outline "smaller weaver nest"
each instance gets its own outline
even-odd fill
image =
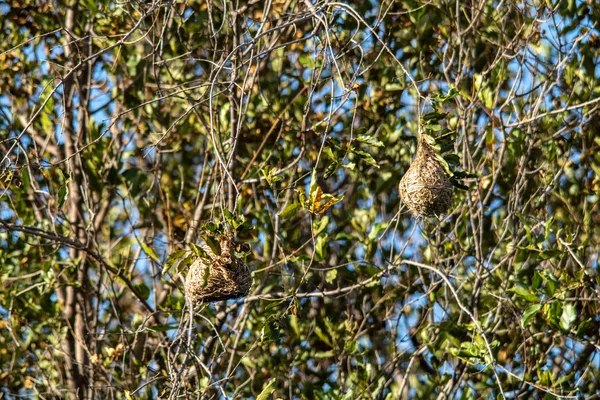
[[[422,139],[419,144],[416,155],[408,170],[402,178],[399,185],[399,192],[403,201],[410,210],[416,215],[426,217],[438,216],[446,212],[452,203],[453,197],[453,186],[446,172],[440,162],[436,157],[436,153],[432,146]]]
[[[222,252],[218,256],[207,244],[203,243],[198,246],[207,253],[207,257],[198,257],[191,265],[188,271],[185,283],[185,289],[186,297],[194,304],[239,298],[247,295],[252,284],[252,280],[249,268],[241,259],[234,254],[234,250],[240,250],[248,245],[235,243],[230,235],[222,235],[218,240]]]

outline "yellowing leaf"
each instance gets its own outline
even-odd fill
[[[300,203],[304,209],[306,209],[315,214],[322,214],[327,211],[330,207],[339,202],[344,198],[344,196],[336,197],[330,194],[324,193],[321,187],[316,183],[316,171],[313,171],[309,192],[308,199],[306,197],[301,191],[299,195]]]
[[[344,199],[344,196],[336,197],[330,194],[322,194],[319,198],[315,203],[311,204],[310,211],[316,214],[322,214],[327,211],[330,207]]]

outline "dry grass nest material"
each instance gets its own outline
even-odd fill
[[[417,154],[410,167],[400,181],[399,190],[400,195],[403,201],[410,210],[416,215],[426,217],[438,216],[445,213],[452,203],[453,197],[453,186],[446,172],[440,162],[436,157],[436,153],[432,146],[425,141],[421,140],[418,146]]]
[[[233,241],[232,237],[225,236],[218,238],[221,249],[220,255],[215,254],[209,246],[203,243],[198,246],[206,253],[207,257],[198,257],[191,265],[188,271],[185,283],[185,290],[186,296],[193,304],[239,298],[247,295],[252,284],[252,280],[249,268],[234,252],[239,245]]]

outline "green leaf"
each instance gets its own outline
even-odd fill
[[[450,181],[454,187],[456,187],[463,190],[469,190],[469,187],[463,184],[458,180],[453,178],[451,178]]]
[[[470,173],[465,171],[453,171],[453,175],[458,179],[471,178],[476,178],[477,176],[477,174]]]
[[[290,218],[296,215],[300,209],[301,208],[301,204],[296,202],[289,204],[279,213],[280,218],[286,219]]]
[[[198,383],[198,389],[202,389],[200,390],[207,388],[210,384],[210,378],[206,376],[205,376],[201,378]],[[248,357],[244,358],[247,359],[247,358]]]
[[[545,305],[543,309],[545,316],[548,322],[554,327],[560,329],[560,322],[562,315],[563,311],[562,302],[558,301],[555,301]]]
[[[337,276],[337,269],[333,269],[326,272],[326,282],[330,284],[334,282]]]
[[[330,358],[334,356],[335,356],[335,354],[334,350],[329,350],[327,351],[321,351],[315,352],[314,357],[317,359],[321,359]]]
[[[207,264],[203,271],[202,282],[201,286],[202,288],[206,288],[208,284],[208,282],[210,278],[212,266],[211,264]]]
[[[451,354],[462,359],[470,364],[477,362],[481,359],[482,353],[476,343],[470,342],[463,342],[460,344],[460,348],[450,347],[449,351]]]
[[[327,146],[323,148],[323,152],[331,159],[335,161],[338,161],[338,158],[334,155],[333,151],[329,146],[328,148]]]
[[[575,374],[575,372],[568,373],[570,374],[560,376],[553,384],[553,387],[557,387],[562,385],[562,384],[566,383],[572,379]]]
[[[374,224],[373,225],[369,233],[367,238],[372,241],[376,240],[378,235],[382,232],[388,227],[388,223],[386,222],[378,222]]]
[[[290,326],[294,332],[296,336],[296,337],[300,337],[301,333],[298,323],[298,318],[296,315],[292,314],[291,316],[290,314],[289,320]]]
[[[554,296],[556,292],[558,281],[552,274],[545,270],[543,270],[539,272],[540,276],[546,283],[546,284],[543,289],[546,295],[550,297]]]
[[[229,224],[231,226],[233,226],[235,222],[235,218],[231,212],[227,209],[224,209],[223,212],[225,219]]]
[[[301,189],[295,189],[298,191],[299,195],[299,201],[302,208],[308,208],[308,203],[306,197],[304,193]]]
[[[476,343],[470,342],[462,342],[461,345],[460,349],[458,353],[458,356],[462,357],[479,358],[481,354],[481,352],[479,348]]]
[[[324,173],[324,179],[327,179],[335,173],[338,169],[341,164],[340,163],[336,161],[336,162],[331,163],[327,168]]]
[[[435,148],[437,146],[436,141],[433,136],[430,135],[426,133],[423,133],[422,136],[422,140],[423,140],[427,143]]]
[[[458,89],[454,87],[451,87],[449,91],[446,95],[447,99],[450,99],[455,97],[459,95],[460,93]]]
[[[143,283],[138,283],[140,284],[136,284],[134,287],[140,296],[141,297],[145,300],[147,300],[150,294],[150,290],[147,285]]]
[[[554,249],[550,250],[546,250],[542,251],[538,254],[538,258],[541,260],[546,260],[558,257],[562,255],[563,253],[561,250],[557,249]]]
[[[439,102],[443,102],[451,99],[459,95],[460,93],[457,88],[452,87],[448,92],[446,95],[439,94],[433,95],[432,100]]]
[[[404,90],[405,86],[404,84],[392,83],[387,83],[384,88],[386,91],[393,92],[400,91]]]
[[[148,328],[150,330],[158,332],[164,332],[177,329],[180,327],[177,325],[169,325],[164,324],[160,325],[156,325]]]
[[[316,237],[318,235],[326,229],[329,223],[329,217],[327,216],[323,216],[323,217],[319,219],[315,219],[315,220],[313,224],[313,233]]]
[[[263,176],[269,185],[271,186],[275,183],[280,181],[283,180],[283,177],[279,175],[275,175],[277,171],[276,170],[275,168],[271,168],[268,166],[266,166],[260,170]]]
[[[175,263],[181,261],[182,257],[187,253],[187,250],[183,249],[185,250],[180,250],[176,252],[172,253],[168,256],[166,261],[163,267],[162,274],[163,275],[165,275],[172,267]]]
[[[573,324],[577,318],[577,312],[575,306],[571,303],[570,303],[563,306],[562,314],[560,320],[560,327],[565,331],[570,331]]]
[[[449,165],[455,167],[460,165],[460,160],[457,154],[449,154],[445,156],[444,157],[444,158]]]
[[[205,259],[210,259],[209,255],[206,252],[203,248],[192,243],[190,243],[190,247],[195,255],[200,258]]]
[[[591,324],[592,320],[593,319],[589,318],[580,323],[577,328],[576,335],[578,337],[583,337],[588,333],[587,331]]]
[[[305,53],[300,56],[298,60],[302,66],[306,68],[313,69],[315,68],[315,63],[314,58],[310,55]]]
[[[161,262],[160,261],[154,250],[144,243],[142,242],[140,242],[142,249],[151,259],[157,262]]]
[[[512,287],[507,291],[515,293],[524,299],[530,302],[538,302],[539,298],[534,294],[527,289],[523,287],[518,286],[516,287]]]
[[[456,131],[455,130],[445,129],[440,133],[440,135],[435,138],[436,142],[439,143],[452,139],[452,135],[453,137],[456,133]]]
[[[364,151],[351,147],[351,152],[357,155],[362,159],[369,164],[378,168],[379,168],[379,166],[376,161],[371,154],[368,153]]]
[[[44,132],[49,133],[53,132],[53,126],[51,121],[48,115],[48,113],[42,112],[40,116],[40,121],[42,125],[42,128]]]
[[[68,196],[69,192],[68,184],[69,180],[67,180],[59,189],[57,202],[58,208],[62,208],[64,205]]]
[[[282,68],[283,60],[288,58],[285,54],[285,49],[286,48],[282,47],[277,49],[272,52],[272,56],[270,57],[271,61],[272,68],[274,71],[278,71]]]
[[[201,237],[210,248],[215,255],[220,256],[221,254],[221,247],[219,242],[213,237],[209,235],[205,235]]]
[[[322,330],[318,325],[316,328],[315,326],[314,332],[319,338],[329,346],[332,347],[334,347],[330,339]]]
[[[328,235],[325,233],[321,233],[318,237],[315,244],[315,258],[317,261],[321,261],[325,260],[326,256],[327,242]]]
[[[335,238],[336,241],[339,240],[356,241],[357,239],[356,237],[352,235],[345,232],[341,232],[337,234]]]
[[[448,162],[440,155],[436,153],[435,155],[436,161],[437,159],[440,163],[445,172],[449,175],[447,176],[452,176],[453,174],[451,170],[450,169]]]
[[[441,130],[441,125],[437,124],[425,124],[423,127],[428,130],[433,132]]]
[[[546,369],[546,370],[537,369],[538,381],[538,383],[544,386],[552,386],[553,377],[551,371]]]
[[[540,304],[534,304],[526,309],[521,319],[521,326],[522,326],[524,330],[529,324],[533,318],[542,307],[542,305]]]
[[[311,204],[315,202],[317,196],[321,196],[318,193],[320,189],[320,188],[317,182],[317,173],[316,169],[314,169],[311,175],[311,180],[309,188],[309,197],[308,197]],[[322,189],[321,192],[322,194]]]
[[[358,350],[359,346],[357,341],[355,340],[350,340],[345,342],[345,351],[349,354],[355,354]]]
[[[31,182],[29,172],[27,168],[24,168],[22,171],[21,175],[21,179],[23,183],[23,187],[25,188],[29,188]]]
[[[430,123],[434,123],[443,119],[448,115],[448,113],[430,112],[422,116],[422,120],[425,122]]]
[[[217,234],[222,232],[222,225],[214,222],[209,222],[202,225],[202,230],[206,232],[211,232],[209,233]]]
[[[355,139],[360,142],[371,145],[371,146],[380,147],[384,146],[383,142],[379,141],[375,137],[366,135],[360,135]]]
[[[97,6],[97,2],[94,0],[83,0],[83,4],[90,10],[92,14],[95,14],[98,10]]]
[[[443,154],[451,152],[455,151],[454,150],[454,145],[452,142],[445,140],[438,141],[436,137],[436,141],[438,148],[439,146],[439,154]]]
[[[539,288],[540,288],[542,281],[542,279],[538,271],[535,271],[532,279],[532,283],[531,287],[533,291],[535,291]]]
[[[269,400],[270,396],[274,392],[276,388],[274,384],[276,380],[277,379],[273,378],[266,383],[263,388],[261,392],[257,397],[256,400]]]

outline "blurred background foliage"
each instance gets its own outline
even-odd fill
[[[213,1],[0,0],[0,398],[201,399],[595,398],[600,390],[600,284],[598,259],[600,250],[600,67],[600,3],[591,0],[369,1],[337,2],[326,0]],[[187,268],[181,257],[208,223],[239,224],[237,238],[252,245],[247,259],[255,281],[248,298],[189,308],[181,284]],[[469,190],[456,190],[454,206],[446,217],[416,221],[400,203],[397,186],[416,149],[420,116],[438,112],[427,129],[448,153],[447,161]]]

